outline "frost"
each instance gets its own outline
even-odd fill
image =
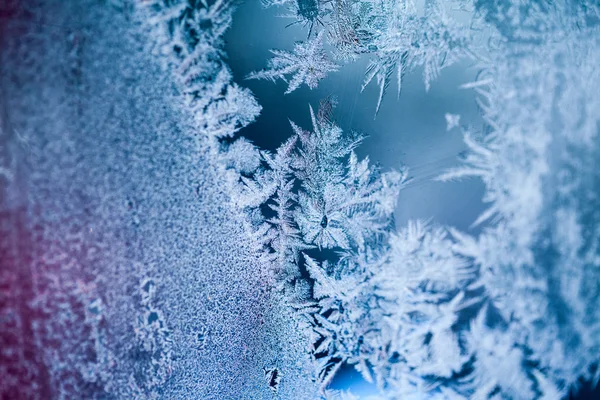
[[[268,385],[275,394],[278,392],[278,387],[281,380],[281,378],[280,371],[276,368],[269,369],[265,368],[264,370],[265,374],[265,378],[267,382]]]
[[[153,48],[155,53],[161,55],[159,60],[164,61],[164,67],[172,70],[179,81],[190,111],[195,116],[197,129],[201,130],[204,134],[219,138],[233,135],[241,128],[253,121],[261,109],[249,91],[231,82],[232,77],[228,67],[223,60],[223,54],[220,48],[222,44],[222,35],[230,25],[232,9],[227,1],[221,0],[210,2],[203,0],[197,2],[158,0],[152,0],[141,5],[147,16],[147,20],[143,23],[152,29],[149,34],[155,42]]]
[[[293,124],[292,126],[300,141],[300,157],[296,162],[298,170],[297,175],[305,189],[299,193],[299,208],[296,214],[296,219],[306,241],[320,247],[349,249],[353,247],[363,249],[367,241],[371,240],[380,232],[385,230],[393,209],[389,204],[394,204],[398,184],[403,178],[396,174],[383,174],[380,179],[377,172],[370,169],[367,160],[359,162],[352,150],[360,141],[359,137],[342,138],[342,131],[324,115],[316,116],[311,108],[311,115],[314,132],[306,132]],[[345,156],[349,156],[346,172],[341,161]]]
[[[365,312],[353,301],[368,301],[369,294],[365,282],[383,260],[382,255],[372,253],[371,249],[384,245],[391,232],[390,221],[397,195],[406,177],[406,171],[382,173],[369,166],[368,160],[359,161],[353,150],[360,141],[360,136],[354,135],[346,136],[333,121],[332,112],[335,103],[330,99],[322,102],[318,114],[310,109],[313,131],[306,131],[292,123],[294,135],[272,155],[263,151],[264,165],[254,173],[252,179],[240,175],[239,182],[242,199],[236,202],[243,207],[250,207],[246,212],[253,216],[252,208],[259,207],[257,192],[264,195],[261,200],[274,214],[264,211],[264,222],[250,224],[248,236],[260,238],[263,261],[285,296],[296,301],[298,306],[293,306],[295,318],[305,317],[314,332],[313,352],[316,374],[322,387],[326,387],[343,362],[360,363],[368,373],[365,360],[358,356],[362,340],[355,324],[364,319]],[[313,301],[298,292],[307,282],[311,289]],[[327,259],[324,251],[330,248],[342,251],[335,259]],[[308,272],[309,280],[301,274],[302,269]]]
[[[256,147],[249,141],[242,137],[227,147],[227,151],[223,151],[222,161],[227,168],[231,168],[240,173],[244,173],[248,174],[254,172],[259,167],[261,160],[260,154]]]
[[[445,113],[445,118],[447,126],[447,131],[449,131],[457,127],[459,127],[460,121],[460,115],[455,114]]]
[[[477,80],[462,87],[477,92],[485,124],[482,130],[446,113],[447,130],[462,129],[468,149],[463,165],[440,176],[441,181],[474,177],[484,181],[489,208],[474,222],[483,228],[477,235],[419,220],[397,228],[392,214],[409,171],[382,171],[355,154],[363,135],[343,131],[334,120],[335,99],[324,99],[316,112],[309,106],[310,128],[291,123],[290,136],[275,152],[261,150],[238,134],[261,110],[249,91],[232,82],[232,74],[223,60],[222,35],[231,22],[231,3],[219,0],[126,2],[67,4],[48,0],[26,10],[11,2],[1,12],[19,17],[0,27],[2,74],[0,194],[0,240],[1,395],[8,398],[258,398],[354,399],[356,394],[331,389],[341,367],[352,366],[380,391],[374,398],[431,399],[559,399],[582,380],[597,383],[600,345],[598,170],[600,11],[592,2],[474,2],[476,20],[490,25],[489,49],[476,54],[469,33],[452,19],[440,1],[427,1],[422,12],[409,1],[330,0],[264,1],[266,5],[285,6],[308,30],[307,43],[298,44],[294,53],[276,52],[270,68],[253,77],[290,79],[288,93],[305,83],[312,88],[336,65],[327,60],[322,40],[328,40],[336,57],[346,60],[367,53],[372,59],[365,82],[378,81],[381,101],[392,76],[422,66],[427,87],[444,67],[466,56],[477,60],[480,70]]]
[[[523,371],[524,353],[522,349],[515,346],[511,337],[501,330],[490,330],[485,325],[486,308],[484,308],[472,324],[466,339],[468,349],[477,355],[474,364],[474,371],[467,380],[467,385],[472,386],[474,392],[473,396],[477,398],[489,398],[498,387],[502,393],[513,398],[534,398],[532,383]]]
[[[465,132],[465,141],[470,150],[464,165],[443,175],[442,180],[473,176],[481,178],[486,186],[485,200],[491,205],[480,217],[477,222],[489,221],[493,222],[477,239],[454,231],[458,252],[473,259],[479,269],[479,275],[472,287],[479,288],[504,328],[482,334],[493,338],[490,344],[475,342],[474,347],[514,347],[512,351],[496,355],[489,351],[490,362],[479,356],[478,362],[488,362],[503,391],[513,396],[530,393],[527,397],[535,397],[531,384],[523,377],[498,375],[498,361],[515,363],[502,370],[527,372],[526,362],[534,362],[541,369],[532,371],[536,378],[540,397],[560,398],[565,388],[576,384],[578,378],[593,380],[597,371],[598,328],[600,320],[592,305],[599,292],[598,224],[597,213],[597,175],[587,164],[598,156],[598,95],[592,88],[598,80],[598,42],[597,5],[557,3],[551,7],[533,5],[529,8],[511,6],[508,21],[499,21],[500,9],[486,8],[486,18],[496,22],[500,34],[512,40],[502,42],[495,57],[485,62],[480,80],[471,85],[481,96],[481,106],[490,131],[478,139],[469,131]],[[481,324],[471,328],[473,336],[486,330]],[[480,379],[491,382],[490,377],[483,375]]]
[[[241,217],[228,204],[227,184],[222,169],[229,168],[248,174],[260,163],[260,153],[244,140],[230,146],[221,138],[230,136],[256,116],[259,107],[248,91],[231,83],[231,74],[221,58],[220,35],[229,26],[230,3],[196,1],[110,2],[111,6],[92,1],[72,2],[46,0],[26,8],[15,2],[2,2],[0,31],[2,144],[15,171],[12,183],[0,178],[0,354],[0,398],[62,399],[134,399],[229,398],[273,398],[272,387],[265,381],[262,367],[276,365],[281,377],[277,392],[283,396],[316,397],[302,342],[307,335],[279,311],[280,301],[269,299],[267,284],[249,243],[237,241],[244,234]]]
[[[370,45],[375,49],[375,56],[367,68],[363,89],[375,78],[380,88],[377,110],[390,83],[391,76],[395,74],[398,82],[398,95],[400,95],[402,78],[406,71],[419,66],[423,66],[423,77],[426,89],[429,89],[431,82],[439,76],[441,69],[454,63],[464,56],[469,44],[469,37],[465,32],[465,28],[459,25],[446,15],[442,2],[436,1],[426,2],[424,17],[417,17],[417,10],[412,1],[393,3],[389,5],[390,14],[386,16],[385,24],[375,30],[374,39]]]
[[[274,50],[270,51],[275,55],[269,62],[269,67],[265,70],[249,74],[248,79],[267,79],[274,82],[277,78],[288,82],[286,75],[293,75],[288,84],[288,88],[285,93],[287,94],[293,92],[304,83],[311,89],[316,88],[320,80],[326,77],[327,73],[337,71],[338,67],[328,59],[323,47],[322,42],[323,32],[320,32],[315,38],[309,39],[306,43],[300,42],[295,44],[293,52]]]
[[[387,1],[357,0],[323,1],[319,0],[299,0],[293,1],[263,2],[267,6],[286,6],[292,9],[292,16],[309,28],[309,43],[319,40],[322,36],[326,36],[336,59],[353,60],[364,54],[369,56],[370,61],[365,74],[363,89],[375,79],[380,88],[377,106],[377,112],[393,76],[397,76],[399,96],[402,80],[405,73],[418,67],[423,67],[423,78],[427,89],[439,75],[441,70],[472,54],[472,41],[469,31],[472,27],[460,24],[447,13],[445,2],[435,0],[426,2],[422,12],[413,0],[392,0]],[[274,51],[277,57],[270,61],[270,69],[251,76],[272,79],[282,76],[277,72],[288,65],[283,57],[289,53]],[[306,82],[311,88],[316,87],[319,79],[325,76],[325,72],[334,71],[334,64],[327,64],[323,51],[319,48],[318,64],[322,64],[322,74],[311,83]],[[293,81],[286,93],[293,91],[299,84]],[[317,64],[312,55],[303,58]],[[461,2],[449,2],[451,6],[459,5],[465,8]],[[314,39],[310,39],[313,30],[319,30]],[[300,50],[297,44],[295,52]]]
[[[264,7],[277,6],[286,6],[289,12],[289,14],[283,16],[295,20],[291,23],[287,27],[297,24],[301,24],[305,27],[308,27],[308,37],[310,38],[316,24],[319,25],[323,25],[322,14],[327,12],[324,8],[325,2],[318,0],[261,0]]]
[[[474,2],[492,28],[488,51],[475,55],[482,69],[477,81],[463,86],[477,91],[486,125],[485,132],[459,126],[459,116],[446,114],[447,129],[464,128],[468,151],[464,165],[441,176],[442,181],[474,176],[484,180],[489,208],[474,224],[486,226],[477,238],[449,228],[450,236],[442,229],[415,222],[395,233],[355,215],[352,219],[373,236],[354,235],[341,204],[351,195],[336,196],[336,188],[325,177],[348,184],[332,156],[350,147],[340,145],[340,132],[324,130],[313,114],[314,140],[301,140],[308,133],[294,126],[303,146],[299,177],[305,191],[298,194],[297,224],[304,240],[319,247],[345,250],[341,259],[303,255],[318,309],[313,315],[315,359],[324,388],[342,363],[354,364],[367,381],[375,381],[386,396],[407,398],[429,396],[445,398],[558,398],[579,379],[597,380],[598,320],[593,304],[598,294],[598,237],[596,173],[589,167],[597,157],[598,101],[596,93],[598,30],[598,8],[590,4],[506,4],[506,8],[491,2]],[[375,78],[381,87],[378,107],[393,74],[400,80],[405,70],[422,65],[426,87],[442,68],[465,56],[472,57],[471,37],[447,15],[439,2],[427,2],[422,18],[410,2],[355,2],[318,2],[316,20],[327,20],[328,38],[342,58],[369,52],[376,56],[367,71],[366,84]],[[353,177],[361,175],[358,162],[349,157]]]
[[[397,194],[406,178],[406,171],[382,173],[370,167],[367,160],[359,161],[353,150],[361,138],[355,135],[346,136],[332,120],[332,100],[324,100],[317,114],[310,108],[313,130],[306,131],[291,123],[295,135],[280,147],[274,155],[263,151],[263,165],[251,178],[239,176],[242,197],[248,196],[253,201],[237,201],[251,217],[261,201],[276,214],[271,218],[268,211],[258,211],[265,216],[250,223],[248,235],[259,239],[262,262],[271,273],[274,283],[292,303],[290,313],[295,318],[304,318],[313,333],[311,349],[317,379],[324,391],[342,364],[354,365],[367,381],[377,383],[383,393],[393,395],[424,394],[437,377],[450,378],[464,369],[470,358],[467,348],[460,342],[456,325],[462,310],[480,303],[480,299],[466,300],[463,291],[476,277],[473,266],[454,250],[454,244],[443,229],[416,221],[394,234],[390,222]],[[338,249],[338,256],[327,253],[325,249]],[[297,290],[308,283],[308,298],[303,290]],[[256,192],[264,195],[258,202]],[[308,278],[301,273],[307,270]]]

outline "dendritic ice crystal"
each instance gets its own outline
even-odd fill
[[[279,34],[280,49],[257,48],[252,70],[238,72],[227,54],[226,33],[236,24],[240,2],[232,0],[2,0],[0,8],[0,399],[539,399],[600,398],[600,4],[590,0],[264,0],[253,5],[262,19],[243,29],[287,25]],[[373,84],[372,108],[354,107],[352,117],[380,118],[394,100],[385,95],[393,84],[398,96],[410,96],[404,85],[417,75],[423,92],[431,91],[448,70],[473,70],[473,80],[454,85],[449,96],[475,95],[478,114],[445,110],[420,100],[423,119],[439,117],[444,135],[461,135],[466,149],[452,168],[437,171],[433,180],[442,186],[472,178],[481,184],[484,209],[468,229],[424,218],[395,219],[413,185],[411,166],[398,161],[394,169],[377,164],[378,154],[365,155],[361,144],[379,132],[354,132],[332,80],[340,74],[365,98]],[[257,129],[276,129],[263,120],[271,110],[287,118],[277,128],[280,141],[265,149],[253,144]],[[353,83],[345,71],[358,65],[362,72]],[[280,100],[280,105],[263,97],[264,87]],[[413,132],[416,141],[430,132]],[[257,45],[240,36],[245,47]]]

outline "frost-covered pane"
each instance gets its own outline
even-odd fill
[[[0,398],[95,398],[371,399],[562,399],[581,386],[593,390],[600,378],[600,233],[598,156],[600,116],[600,8],[593,1],[533,1],[267,0],[260,5],[279,9],[304,36],[261,62],[269,67],[248,77],[287,82],[286,96],[302,99],[302,117],[278,126],[281,141],[264,150],[243,135],[264,109],[242,79],[235,83],[224,49],[224,34],[234,20],[234,3],[224,0],[81,1],[33,0],[25,2],[6,1],[0,5],[0,358]],[[466,149],[453,169],[434,171],[438,183],[468,179],[482,181],[487,208],[473,222],[474,229],[444,225],[432,218],[397,222],[393,214],[403,206],[401,192],[413,184],[411,165],[384,169],[359,147],[372,132],[354,132],[342,116],[336,92],[325,96],[320,86],[351,62],[364,63],[366,74],[358,79],[356,96],[374,80],[378,86],[373,106],[379,111],[388,86],[396,81],[398,92],[409,75],[422,73],[424,93],[448,66],[469,62],[477,72],[473,81],[464,83],[452,96],[475,93],[481,118],[446,109],[437,115],[445,135],[463,135]],[[361,392],[347,380],[348,375],[368,389]],[[360,106],[351,113],[367,114]]]

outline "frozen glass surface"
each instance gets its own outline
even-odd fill
[[[484,0],[271,0],[236,2],[228,0],[0,0],[0,399],[597,399],[600,374],[600,175],[598,171],[600,148],[600,7],[594,1]]]

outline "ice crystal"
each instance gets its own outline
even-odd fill
[[[510,346],[520,346],[527,351],[515,356],[513,369],[528,373],[518,358],[540,365],[534,372],[541,396],[559,396],[565,386],[576,384],[578,378],[597,379],[597,350],[598,314],[590,308],[599,289],[597,213],[591,210],[597,208],[597,174],[588,167],[589,160],[597,158],[598,148],[598,97],[592,88],[597,80],[598,12],[597,6],[559,2],[551,6],[525,8],[512,6],[514,20],[496,21],[501,10],[488,9],[487,18],[497,22],[500,33],[510,39],[499,46],[497,57],[486,63],[480,80],[470,85],[481,94],[481,103],[490,131],[478,141],[467,131],[465,140],[470,150],[465,166],[448,172],[442,179],[478,176],[486,183],[485,200],[491,205],[478,221],[490,220],[494,223],[476,239],[454,231],[460,253],[474,259],[480,270],[476,285],[483,290],[487,300],[506,326],[501,332],[489,333]],[[515,375],[497,383],[502,391],[514,396],[535,397],[526,379]]]
[[[288,83],[287,75],[292,75],[285,93],[287,94],[296,90],[304,83],[311,89],[316,88],[320,80],[326,77],[329,72],[337,71],[338,66],[329,60],[323,48],[322,42],[323,32],[320,32],[317,36],[305,42],[300,42],[295,44],[293,52],[274,50],[270,51],[276,56],[269,60],[269,65],[267,69],[262,71],[252,73],[247,77],[250,79],[267,79],[273,81],[277,79],[281,79]]]
[[[368,55],[371,60],[366,70],[363,89],[372,81],[376,81],[380,88],[377,104],[377,112],[393,76],[397,77],[399,95],[401,88],[402,78],[406,71],[422,66],[426,90],[442,69],[471,54],[471,39],[468,25],[460,24],[447,13],[444,1],[426,1],[422,15],[414,1],[339,0],[335,1],[309,0],[299,0],[286,2],[266,2],[266,6],[289,4],[296,9],[299,16],[309,22],[309,37],[314,28],[318,29],[317,38],[326,33],[334,55],[339,59],[352,60],[363,54]],[[270,69],[260,73],[265,78],[274,78],[276,73],[281,67],[275,63],[276,58],[271,61]],[[276,55],[280,56],[287,53],[276,51]],[[324,71],[334,71],[331,65]],[[317,28],[313,25],[316,21],[320,22]],[[318,79],[312,83],[316,87]]]
[[[228,69],[219,56],[219,37],[228,24],[229,2],[152,2],[150,19],[141,2],[119,2],[115,7],[93,2],[68,2],[45,0],[23,8],[19,2],[2,2],[0,32],[3,95],[1,104],[2,138],[15,173],[13,181],[0,180],[0,344],[0,397],[19,399],[86,398],[158,399],[203,398],[272,398],[273,385],[264,380],[263,368],[277,368],[281,381],[275,386],[282,397],[315,398],[303,345],[307,335],[279,311],[280,303],[269,299],[268,288],[250,243],[235,239],[243,237],[242,218],[228,205],[225,180],[214,157],[223,144],[214,138],[228,136],[255,117],[258,107],[246,91],[230,83]],[[221,163],[244,173],[255,169],[260,157],[247,142],[240,141]],[[169,50],[154,55],[145,49]]]
[[[392,76],[422,66],[426,85],[446,66],[466,55],[478,61],[478,80],[463,87],[478,92],[485,126],[480,129],[446,113],[447,130],[463,129],[468,150],[463,165],[442,175],[441,180],[475,177],[484,181],[489,209],[474,222],[483,226],[477,235],[417,220],[396,228],[392,214],[409,172],[381,171],[354,152],[364,136],[342,130],[334,118],[335,99],[324,99],[316,113],[310,106],[310,131],[291,122],[290,137],[275,151],[260,150],[238,133],[261,112],[252,93],[236,84],[222,56],[222,35],[231,23],[231,3],[221,0],[114,1],[104,9],[92,1],[75,4],[45,0],[28,9],[12,1],[1,6],[2,15],[17,16],[0,28],[3,96],[0,117],[0,265],[0,345],[0,396],[10,398],[299,398],[354,399],[353,393],[330,386],[343,366],[352,366],[386,398],[421,399],[559,399],[583,379],[597,384],[600,329],[599,183],[598,160],[600,9],[591,2],[473,1],[477,16],[488,24],[490,47],[476,55],[469,35],[438,1],[427,1],[421,15],[411,1],[338,0],[271,0],[264,4],[286,6],[309,30],[307,40],[290,53],[277,51],[268,69],[252,77],[289,80],[288,93],[305,83],[312,88],[336,65],[327,60],[322,41],[327,37],[337,57],[351,59],[363,53],[373,57],[365,81],[376,80],[380,86],[379,105]]]

